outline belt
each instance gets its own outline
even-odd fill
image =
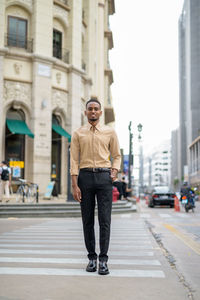
[[[80,171],[87,172],[91,172],[95,173],[102,172],[109,172],[112,170],[109,168],[81,168]]]

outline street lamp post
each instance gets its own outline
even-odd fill
[[[142,145],[140,145],[139,150],[139,189],[138,193],[139,191],[139,197],[140,195],[140,194],[143,188],[143,152]],[[138,129],[138,141],[141,142],[141,137],[142,139],[141,134],[143,125],[140,122],[137,127]]]
[[[133,135],[131,131],[131,127],[132,123],[130,120],[128,128],[129,130],[129,155],[128,170],[128,187],[131,188],[131,167],[133,163],[133,158],[132,160],[133,154],[132,143]]]

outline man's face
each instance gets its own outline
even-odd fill
[[[94,122],[98,121],[100,117],[102,114],[102,112],[99,104],[95,102],[92,102],[88,103],[85,113],[85,114],[88,119],[88,121],[93,122]]]

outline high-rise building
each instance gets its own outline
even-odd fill
[[[171,141],[169,140],[165,140],[167,141],[164,141],[158,145],[147,154],[144,156],[144,160],[143,181],[144,190],[147,189],[147,190],[152,187],[155,186],[165,185],[170,187],[171,183]]]
[[[180,82],[180,124],[179,128],[180,136],[179,134],[180,156],[180,165],[179,176],[180,180],[192,178],[190,172],[193,158],[197,159],[198,155],[190,155],[190,147],[199,136],[200,134],[200,117],[199,119],[200,111],[200,87],[199,83],[200,79],[200,67],[199,69],[200,61],[200,0],[185,0],[184,3],[182,13],[179,20],[179,60],[180,70],[179,74]],[[199,175],[199,183],[200,181],[200,173]]]
[[[56,185],[57,194],[66,194],[67,190],[68,159],[70,139],[72,132],[86,121],[84,114],[86,101],[92,96],[97,98],[102,104],[103,115],[102,122],[107,124],[114,121],[114,114],[110,89],[113,79],[112,71],[109,66],[109,51],[113,46],[112,32],[109,26],[109,16],[115,12],[114,0],[0,0],[0,120],[0,160],[7,159],[12,167],[13,183],[19,176],[39,184],[40,192],[44,193],[49,181],[54,180]]]

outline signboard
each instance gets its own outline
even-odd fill
[[[21,176],[21,168],[19,167],[13,167],[13,169],[12,176],[16,178],[22,177]]]
[[[50,77],[51,73],[51,70],[49,66],[42,64],[38,64],[38,75],[46,77]]]
[[[123,168],[123,172],[127,175],[128,175],[129,161],[129,155],[124,155],[123,163],[124,162]]]
[[[46,191],[44,197],[47,198],[51,198],[52,193],[55,182],[56,181],[53,181],[49,183],[46,189]]]
[[[24,161],[10,161],[9,164],[10,167],[13,168],[17,167],[22,168],[24,168]]]

